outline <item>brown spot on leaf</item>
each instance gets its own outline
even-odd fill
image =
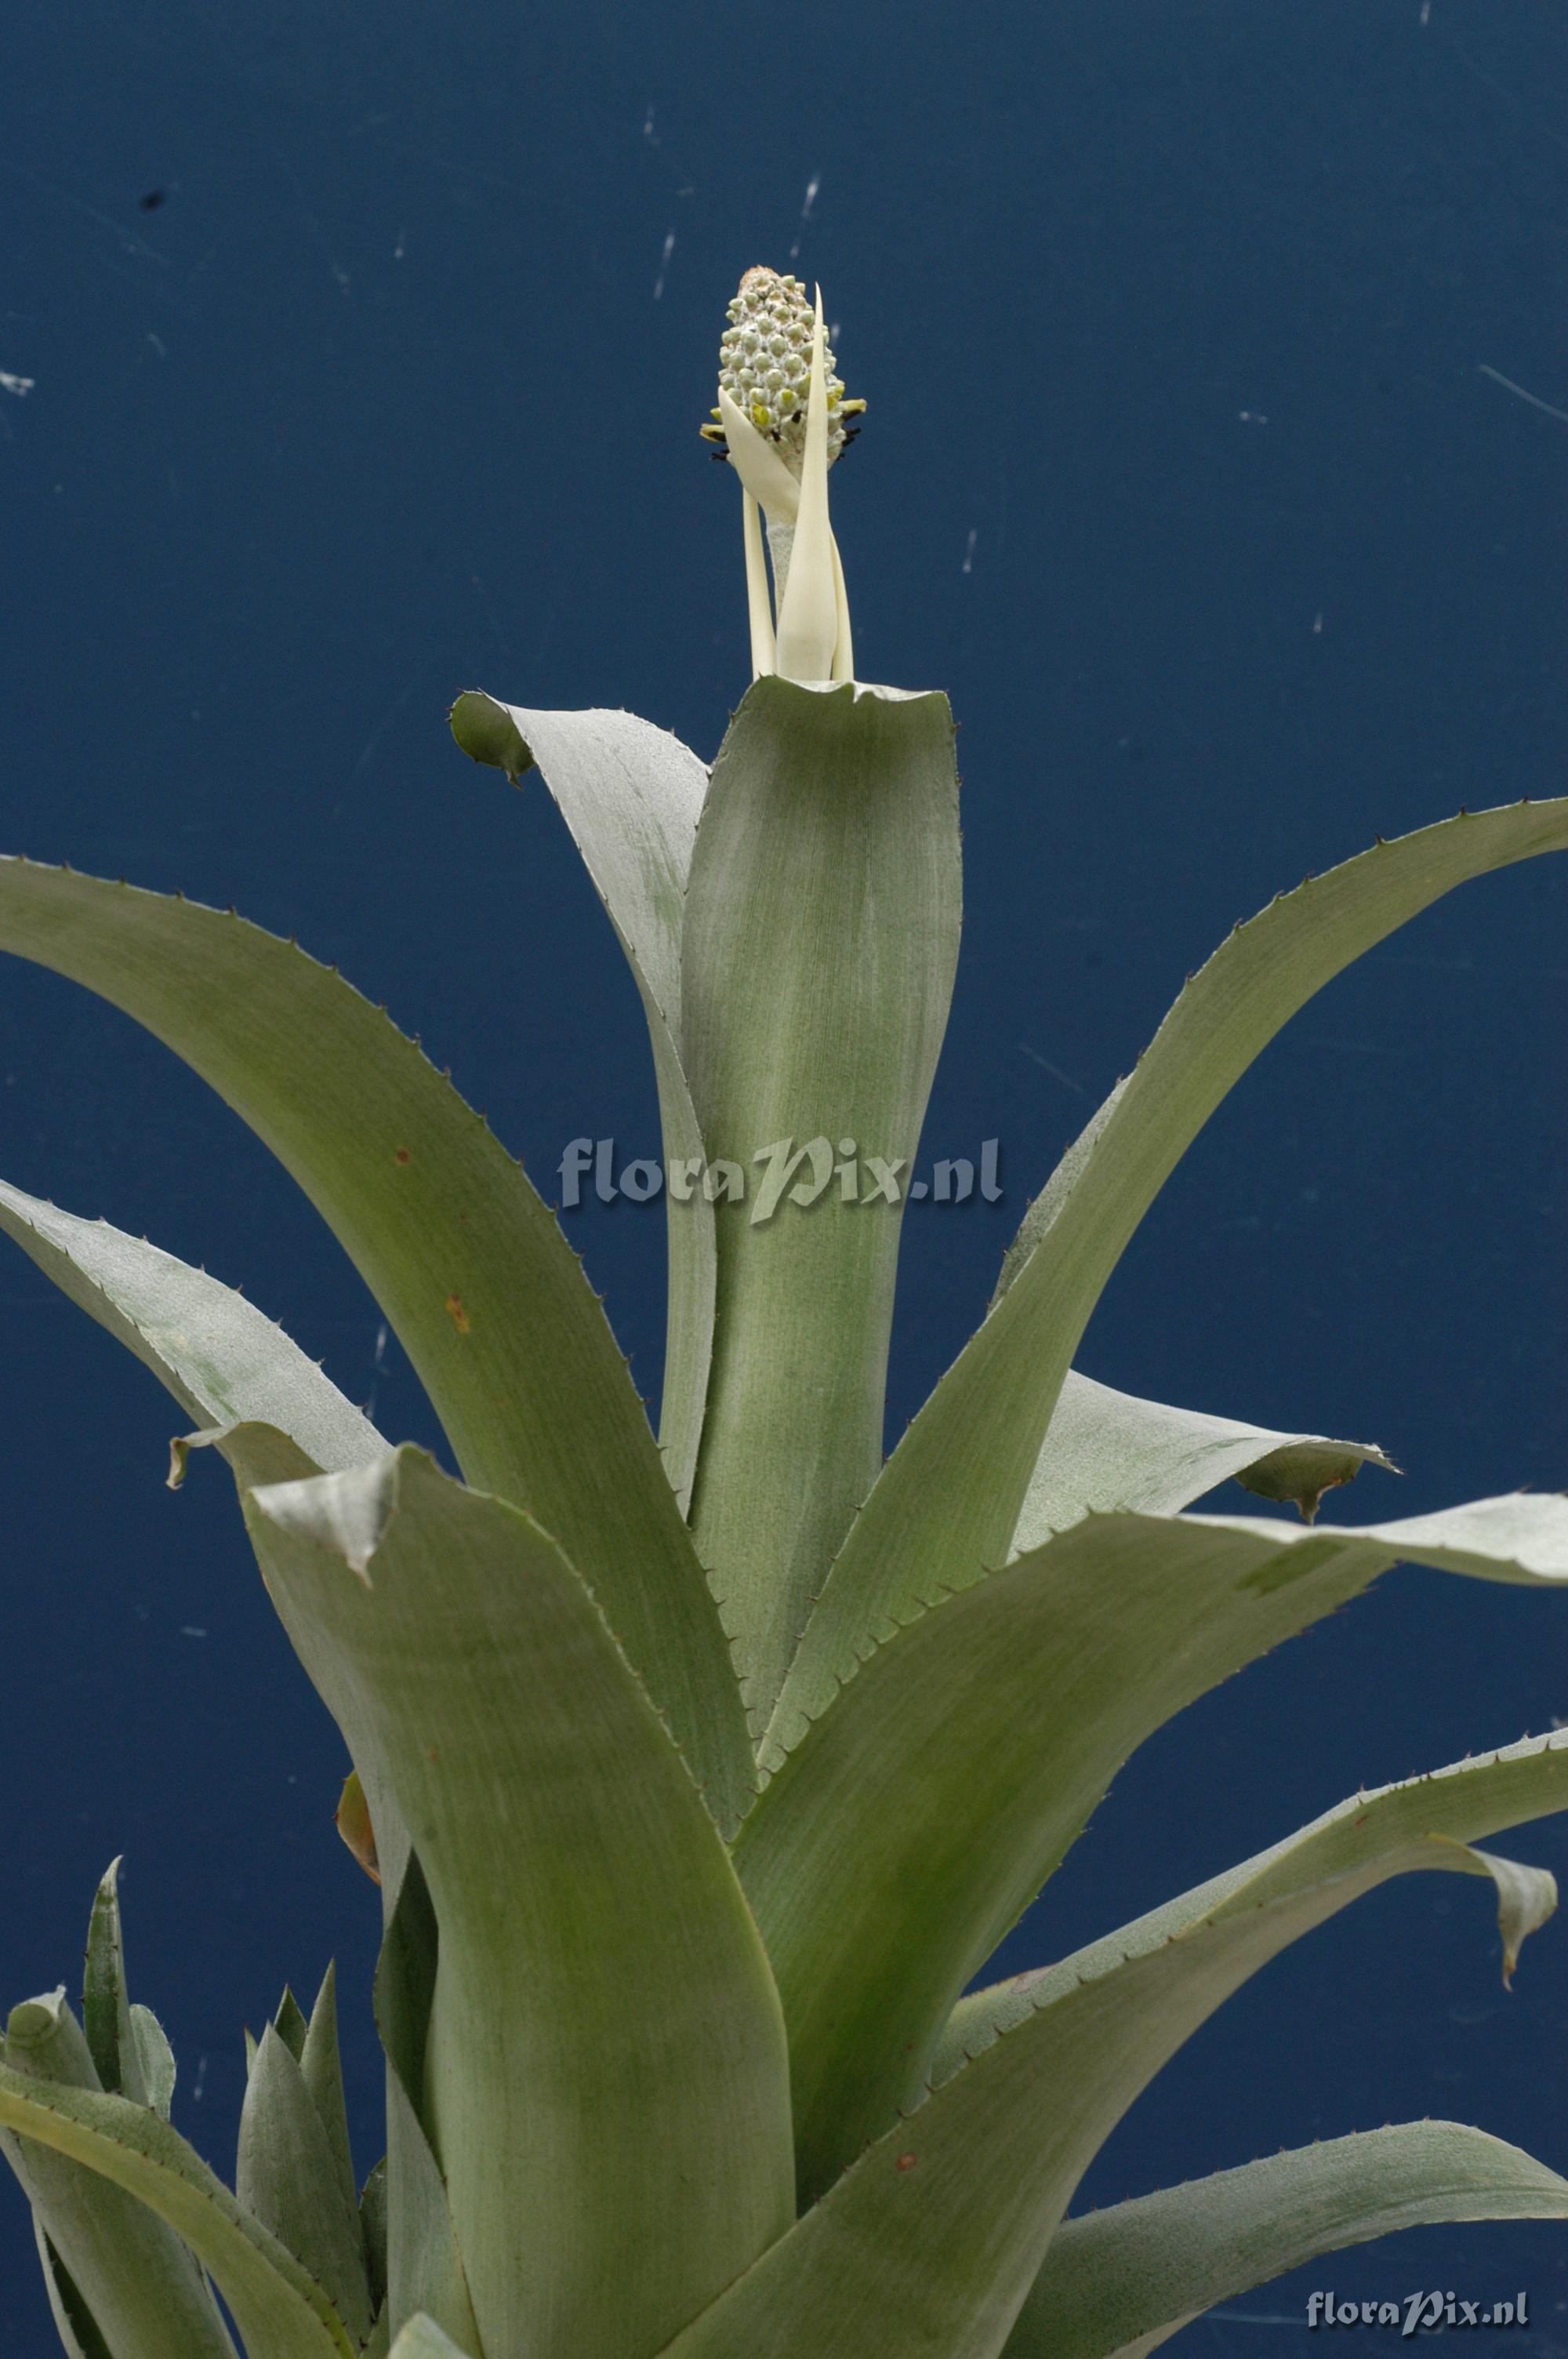
[[[898,2157],[895,2168],[901,2172],[906,2171],[915,2167],[917,2158],[912,2151]]]
[[[447,1298],[446,1308],[452,1320],[456,1331],[460,1334],[467,1334],[470,1331],[470,1321],[460,1297],[454,1292]]]
[[[406,1147],[400,1146],[395,1150],[395,1160],[400,1165],[406,1165],[410,1159],[409,1150]]]

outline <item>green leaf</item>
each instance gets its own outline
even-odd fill
[[[1069,1371],[1055,1406],[1012,1537],[1012,1551],[1025,1552],[1091,1511],[1133,1510],[1171,1515],[1230,1478],[1261,1496],[1294,1504],[1310,1523],[1326,1489],[1352,1480],[1364,1462],[1399,1472],[1377,1447],[1310,1435],[1283,1433],[1128,1396]]]
[[[332,1654],[311,1625],[295,1614],[285,1593],[270,1589],[269,1597],[295,1652],[319,1695],[330,1701],[351,1759],[366,1821],[373,1826],[378,1880],[395,1890],[407,1852],[407,1838],[391,1788],[381,1778],[354,1693],[340,1681]],[[172,1444],[170,1484],[183,1481],[186,1457],[190,1451],[214,1445],[228,1462],[241,1494],[269,1484],[313,1478],[321,1472],[290,1438],[273,1426],[249,1423],[180,1437]],[[307,2023],[290,1994],[277,2026],[297,2055],[302,2052]]]
[[[85,1957],[82,1999],[82,2019],[86,2041],[101,2086],[144,2106],[151,2102],[139,2046],[133,2030],[126,1987],[117,1881],[120,1860],[116,1857],[101,1880],[91,1914]]]
[[[458,2245],[447,2184],[427,2136],[400,2082],[389,2073],[387,2082],[388,2180],[388,2316],[404,2317],[418,2308],[438,2317],[469,2348],[481,2348],[465,2265]]]
[[[303,2053],[308,2027],[308,2020],[294,1996],[291,1989],[286,1985],[272,2026],[297,2064]]]
[[[174,1257],[102,1222],[86,1222],[0,1183],[0,1224],[67,1295],[147,1364],[189,1416],[225,1421],[172,1443],[170,1484],[178,1487],[190,1448],[215,1443],[242,1487],[372,1462],[390,1447],[297,1346],[240,1294]],[[388,1798],[383,1798],[384,1836],[395,1860],[401,1838]]]
[[[94,988],[174,1049],[249,1123],[309,1194],[377,1297],[429,1395],[468,1479],[520,1502],[562,1541],[612,1613],[623,1644],[697,1766],[717,1820],[732,1826],[753,1788],[752,1761],[727,1639],[619,1350],[573,1253],[519,1167],[410,1040],[333,972],[243,920],[178,900],[11,859],[0,861],[0,945]]]
[[[0,2134],[0,2141],[32,2207],[52,2309],[67,2349],[102,2340],[119,2359],[232,2359],[232,2345],[194,2258],[177,2234],[132,2198],[68,2159],[24,2138]],[[6,2066],[41,2091],[56,2086],[96,2092],[100,2076],[87,2040],[60,1989],[13,2008],[6,2027],[3,2052]]]
[[[960,873],[953,723],[946,698],[852,685],[817,689],[767,676],[749,689],[718,756],[693,854],[682,949],[683,1053],[709,1159],[739,1167],[747,1196],[717,1206],[718,1292],[713,1372],[693,1508],[694,1531],[735,1626],[753,1711],[766,1717],[826,1568],[881,1466],[885,1375],[903,1203],[948,1009],[959,929]],[[768,1217],[789,1157],[817,1142],[789,1186],[823,1189],[813,1202],[786,1191]],[[860,1201],[844,1201],[834,1167],[846,1156],[860,1164]],[[889,1165],[900,1201],[879,1201],[872,1158]]]
[[[734,1858],[773,1962],[788,2024],[801,2188],[811,2196],[918,2094],[948,2009],[1062,1858],[1127,1756],[1169,1719],[1225,1678],[1346,1601],[1401,1557],[1491,1579],[1568,1580],[1568,1501],[1522,1495],[1366,1528],[1307,1528],[1281,1518],[1091,1516],[1011,1566],[874,1633],[875,1649],[812,1724],[782,1710],[774,1727],[793,1746],[738,1837]]]
[[[781,2231],[791,2214],[786,2066],[776,1991],[725,1850],[687,1769],[583,1582],[552,1540],[514,1506],[463,1489],[407,1447],[379,1466],[251,1493],[246,1516],[270,1582],[309,1624],[355,1693],[427,1877],[439,1931],[439,1963],[424,2067],[425,2105],[482,2339],[495,2352],[527,2342],[538,2359],[626,2345],[652,2349]]]
[[[35,2215],[35,2238],[44,2275],[47,2295],[55,2324],[68,2359],[115,2359],[86,2304]],[[5,2136],[0,2142],[8,2147],[16,2142]]]
[[[0,1183],[0,1224],[65,1293],[150,1367],[189,1416],[222,1423],[173,1443],[170,1484],[181,1483],[190,1447],[217,1444],[242,1486],[373,1462],[390,1447],[297,1346],[240,1294],[159,1249],[100,1222],[84,1221]],[[148,2017],[155,2046],[167,2060],[168,2095],[173,2093],[173,2060],[153,2017]],[[88,1998],[89,2039],[99,2038],[95,1999]],[[395,1849],[398,1831],[390,1822],[384,1832]],[[244,1416],[276,1424],[225,1422]]]
[[[254,1420],[277,1426],[324,1472],[372,1462],[390,1447],[297,1345],[240,1293],[168,1253],[98,1221],[82,1220],[0,1182],[0,1225],[58,1287],[130,1350],[157,1376],[189,1416],[206,1428]]]
[[[703,1145],[681,1058],[681,934],[692,851],[708,779],[704,763],[675,736],[622,711],[546,712],[502,704],[479,690],[460,694],[449,716],[456,742],[473,758],[501,767],[515,781],[536,764],[602,899],[642,997],[655,1065],[666,1168],[677,1158],[703,1159]],[[698,1188],[684,1201],[665,1186],[669,1266],[668,1315],[660,1441],[668,1477],[684,1512],[689,1502],[705,1408],[712,1345],[715,1281],[714,1207]]]
[[[1301,1569],[1313,1560],[1312,1539],[1331,1539],[1384,1547],[1401,1560],[1511,1585],[1549,1585],[1568,1578],[1568,1495],[1553,1493],[1514,1492],[1427,1514],[1361,1527],[1332,1527],[1314,1535],[1273,1518],[1247,1516],[1195,1516],[1184,1519],[1217,1530],[1278,1536],[1287,1548],[1308,1550],[1292,1560]]]
[[[1568,1731],[1351,1801],[1208,1888],[1209,1901],[1179,1924],[1181,1903],[1109,1938],[1082,1983],[1065,1967],[1018,1980],[960,2007],[974,2052],[914,2112],[870,2147],[809,2212],[667,2348],[669,2359],[820,2359],[822,2319],[832,2318],[834,2359],[881,2359],[891,2348],[928,2359],[996,2359],[1083,2170],[1124,2111],[1173,2052],[1237,1987],[1290,1942],[1390,1875],[1425,1867],[1490,1875],[1490,1863],[1465,1846],[1473,1837],[1563,1807],[1568,1800]],[[1551,1878],[1537,1879],[1536,1912],[1547,1903]]]
[[[240,2127],[235,2190],[240,2202],[293,2254],[325,2289],[351,2334],[361,2340],[369,2332],[373,2315],[356,2202],[351,2192],[345,2198],[336,2156],[295,2055],[276,2027],[265,2027],[245,2089]]]
[[[1182,993],[1132,1074],[1110,1094],[1025,1217],[989,1317],[920,1411],[867,1502],[826,1585],[800,1650],[819,1682],[849,1672],[863,1635],[938,1580],[959,1583],[1006,1557],[1058,1396],[1085,1325],[1121,1252],[1177,1161],[1222,1099],[1281,1026],[1330,978],[1456,884],[1513,862],[1568,845],[1568,799],[1459,817],[1368,852],[1284,896],[1237,929]]]
[[[165,2120],[169,2120],[178,2071],[171,2047],[156,2016],[145,2006],[133,2003],[129,2010],[132,2037],[136,2048],[143,2084],[147,2093],[146,2102]]]
[[[336,2165],[340,2189],[349,2212],[357,2215],[358,2195],[352,2160],[341,2062],[335,1989],[335,1965],[330,1962],[311,2013],[298,2061],[304,2084],[310,2096]]]
[[[390,1906],[373,1984],[373,2006],[378,2033],[390,2068],[401,2082],[415,2114],[424,2116],[426,2062],[439,1953],[439,1930],[426,1878],[416,1854],[411,1853]]]
[[[387,2161],[385,2156],[369,2174],[359,2200],[359,2216],[373,2301],[379,2315],[385,2304],[387,2278]]]
[[[1568,2182],[1522,2151],[1477,2129],[1444,2121],[1427,2120],[1313,2144],[1063,2223],[1005,2347],[1006,2359],[1141,2359],[1195,2316],[1318,2256],[1416,2225],[1475,2220],[1568,2218]]]
[[[60,1992],[12,2010],[0,2071],[0,2127],[13,2134],[6,2148],[42,2228],[115,2359],[233,2359],[233,2348],[197,2262],[207,2267],[226,2298],[252,2359],[350,2359],[351,2344],[326,2299],[158,2114],[97,2089],[91,2054]]]
[[[468,2347],[478,2350],[479,2339],[464,2267],[451,2220],[447,2186],[430,2140],[425,2104],[425,2067],[438,1955],[438,1929],[418,1857],[411,1852],[389,1911],[374,1985],[374,2015],[387,2060],[386,2244],[390,2315],[398,2319],[427,2311]]]

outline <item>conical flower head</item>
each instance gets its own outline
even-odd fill
[[[800,279],[760,266],[748,270],[728,309],[729,324],[721,337],[719,385],[756,429],[772,442],[798,482],[804,463],[815,310]],[[851,421],[865,408],[862,401],[847,400],[830,346],[824,346],[824,365],[828,419],[827,458],[830,466],[858,430]]]

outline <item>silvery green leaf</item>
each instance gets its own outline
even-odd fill
[[[323,1472],[372,1461],[390,1446],[298,1346],[239,1292],[144,1240],[119,1232],[103,1221],[86,1221],[0,1182],[0,1225],[59,1288],[138,1357],[173,1395],[186,1415],[206,1429],[253,1420],[276,1425]]]
[[[297,2063],[302,2055],[308,2028],[308,2020],[289,1987],[286,1985],[272,2026]]]
[[[376,1467],[250,1492],[246,1516],[270,1585],[314,1631],[347,1688],[414,1841],[439,1930],[439,1955],[423,2073],[425,2110],[481,2337],[488,2347],[597,2352],[622,2343],[654,2349],[784,2228],[792,2209],[786,2064],[776,1989],[726,1851],[683,1760],[590,1593],[555,1542],[516,1507],[454,1483],[408,1447]]]
[[[478,2349],[478,2334],[464,2267],[453,2227],[446,2183],[431,2142],[425,2096],[425,2069],[439,1943],[433,1906],[416,1854],[409,1854],[399,1885],[393,1892],[374,1984],[375,2019],[387,2061],[387,2136],[384,2200],[388,2228],[386,2261],[390,2314],[401,2318],[426,2311],[460,2342]]]
[[[1568,1731],[1351,1800],[1227,1877],[1116,1934],[1075,1962],[982,1993],[956,2013],[948,2078],[868,2148],[791,2230],[668,2347],[667,2359],[821,2359],[823,2318],[832,2319],[834,2359],[881,2359],[890,2349],[919,2351],[923,2359],[997,2359],[1086,2166],[1130,2104],[1174,2051],[1238,1987],[1289,1943],[1389,1876],[1425,1867],[1493,1877],[1492,1863],[1468,1847],[1475,1838],[1568,1804]],[[1550,1879],[1536,1875],[1536,1914],[1549,1898]]]
[[[34,2231],[50,2310],[67,2359],[114,2359],[95,2321],[35,2214]]]
[[[351,2191],[345,2197],[337,2158],[287,2035],[274,2024],[265,2028],[247,2080],[240,2126],[235,2190],[239,2201],[291,2252],[326,2291],[351,2334],[361,2339],[369,2332],[373,2316],[356,2203]]]
[[[385,2157],[370,2172],[359,2199],[358,2211],[373,2301],[379,2315],[385,2304],[387,2276],[387,2165]]]
[[[0,944],[92,988],[168,1043],[234,1108],[297,1178],[356,1264],[406,1350],[470,1480],[522,1502],[572,1553],[614,1617],[620,1638],[697,1767],[716,1821],[732,1827],[754,1789],[752,1758],[725,1634],[620,1351],[574,1255],[522,1169],[417,1048],[333,971],[232,914],[23,861],[0,860]]]
[[[95,2331],[117,2359],[234,2359],[232,2345],[193,2255],[170,2225],[135,2197],[38,2138],[35,2117],[77,2101],[123,2105],[129,2124],[162,2124],[146,2108],[99,2093],[97,2070],[85,2037],[59,1990],[13,2008],[6,2026],[0,2075],[0,2123],[10,2135],[0,2141],[29,2201],[46,2256],[51,2306],[89,2349]],[[5,2089],[22,2093],[22,2105],[6,2110]],[[50,2252],[59,2265],[59,2277],[49,2266]]]
[[[123,1940],[117,1886],[120,1860],[116,1857],[102,1878],[92,1910],[85,1955],[82,1997],[82,2020],[86,2041],[96,2070],[99,2085],[140,2105],[151,2102],[140,2049],[133,2031],[125,1978]]]
[[[178,2071],[171,2047],[156,2016],[147,2007],[133,2002],[129,2010],[132,2037],[136,2049],[144,2087],[147,2093],[146,2103],[166,2121],[169,2120]]]
[[[17,2143],[80,2165],[102,2181],[89,2215],[100,2228],[117,2190],[175,2231],[216,2284],[236,2321],[249,2359],[357,2359],[352,2343],[327,2297],[280,2244],[243,2209],[191,2147],[155,2114],[104,2093],[33,2081],[8,2063],[0,2066],[0,2129],[13,2133]],[[204,2359],[234,2359],[228,2338],[181,2344],[170,2339],[171,2311],[165,2306],[163,2340],[146,2343],[147,2359],[185,2359],[186,2347]],[[124,2252],[113,2256],[111,2282],[125,2283]],[[141,2359],[134,2342],[116,2347],[116,2359]],[[147,2316],[157,2317],[157,2293],[148,2297]],[[93,2299],[94,2315],[104,2315],[101,2299]]]
[[[675,736],[622,711],[537,712],[501,703],[479,691],[465,691],[449,715],[456,742],[475,759],[493,764],[516,780],[536,765],[579,848],[624,951],[643,1001],[654,1060],[666,1169],[676,1158],[703,1158],[704,1149],[681,1057],[681,936],[692,849],[708,781],[706,765]],[[708,1382],[714,1312],[715,1265],[713,1205],[698,1188],[683,1201],[666,1186],[665,1193],[669,1258],[668,1314],[660,1440],[667,1474],[684,1513],[689,1502]]]
[[[1069,1371],[1058,1397],[1012,1536],[1012,1552],[1024,1552],[1093,1510],[1175,1513],[1230,1478],[1261,1496],[1294,1504],[1310,1523],[1325,1490],[1352,1480],[1363,1463],[1399,1472],[1379,1448],[1308,1434],[1287,1433],[1138,1398]]]
[[[745,695],[716,761],[692,859],[681,954],[683,1056],[710,1163],[737,1167],[746,1200],[717,1203],[718,1298],[713,1367],[692,1512],[697,1542],[720,1587],[753,1712],[766,1718],[826,1569],[881,1466],[885,1376],[903,1204],[948,1010],[959,933],[960,867],[953,723],[946,698],[854,685],[809,689],[778,677],[758,679]],[[837,1164],[855,1167],[857,1201],[845,1201]]]
[[[1568,799],[1464,815],[1378,847],[1296,888],[1237,929],[1184,991],[1130,1077],[1110,1094],[1031,1208],[1004,1265],[1002,1286],[986,1321],[923,1407],[858,1517],[810,1620],[800,1651],[816,1684],[849,1673],[864,1635],[940,1580],[958,1584],[1006,1557],[1065,1377],[1089,1315],[1121,1252],[1171,1171],[1224,1096],[1288,1018],[1333,976],[1444,893],[1470,877],[1568,844]]]
[[[1568,2218],[1568,2182],[1520,2150],[1477,2129],[1445,2121],[1424,2120],[1320,2142],[1063,2222],[1005,2346],[1006,2359],[1142,2359],[1194,2318],[1317,2257],[1415,2225],[1490,2219]]]
[[[816,2192],[920,2091],[947,2010],[1063,1857],[1126,1757],[1175,1713],[1243,1666],[1345,1603],[1401,1558],[1473,1576],[1550,1584],[1568,1581],[1568,1500],[1525,1495],[1367,1527],[1307,1527],[1288,1517],[1090,1516],[1006,1568],[878,1627],[854,1676],[827,1695],[801,1696],[798,1665],[775,1723],[774,1776],[737,1839],[734,1857],[772,1958],[789,2027],[795,2132],[803,2186]]]
[[[358,2196],[351,2155],[339,2043],[334,1963],[329,1962],[307,2027],[298,2060],[303,2082],[314,2104],[337,2168],[340,2190],[349,2213],[358,2213]]]

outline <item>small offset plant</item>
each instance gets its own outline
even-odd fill
[[[1417,2221],[1568,2214],[1568,2181],[1478,2129],[1431,2121],[1336,2138],[1070,2220],[1072,2194],[1107,2134],[1185,2038],[1278,1951],[1387,1877],[1422,1867],[1482,1877],[1496,1888],[1506,1966],[1555,1903],[1551,1878],[1472,1846],[1568,1802],[1568,1734],[1528,1741],[1354,1799],[1044,1970],[971,1989],[1134,1748],[1185,1705],[1404,1560],[1490,1581],[1568,1579],[1568,1502],[1519,1494],[1363,1527],[1308,1528],[1320,1496],[1379,1451],[1135,1399],[1074,1374],[1072,1354],[1116,1260],[1186,1145],[1278,1027],[1344,966],[1465,878],[1568,844],[1568,799],[1459,816],[1371,850],[1278,899],[1224,942],[1033,1201],[979,1329],[883,1465],[884,1391],[903,1192],[946,1020],[960,926],[957,785],[946,699],[858,682],[827,478],[857,420],[801,285],[757,269],[731,305],[710,439],[740,479],[753,677],[713,766],[625,712],[530,712],[471,691],[452,711],[459,745],[518,780],[537,768],[575,838],[637,980],[657,1071],[665,1157],[670,1310],[658,1440],[580,1263],[520,1167],[408,1039],[335,973],[233,915],[14,859],[0,864],[0,946],[77,979],[135,1017],[201,1073],[295,1174],[366,1278],[428,1391],[462,1476],[384,1438],[290,1340],[236,1293],[150,1245],[0,1188],[0,1222],[41,1268],[162,1378],[192,1432],[229,1463],[269,1594],[351,1761],[339,1825],[381,1887],[385,1929],[373,1999],[386,2060],[385,2158],[361,2190],[350,2159],[330,1973],[308,2018],[288,1995],[252,2051],[232,2190],[170,2125],[175,2064],[153,2014],[128,2000],[114,1871],[93,1905],[80,2018],[60,1988],[10,2011],[0,2072],[0,2138],[27,2195],[62,2344],[87,2359],[1132,2359],[1214,2303],[1323,2252]],[[1271,1506],[1240,1517],[1191,1511],[1232,1475]],[[743,1183],[783,1155],[785,1183],[763,1220]]]

